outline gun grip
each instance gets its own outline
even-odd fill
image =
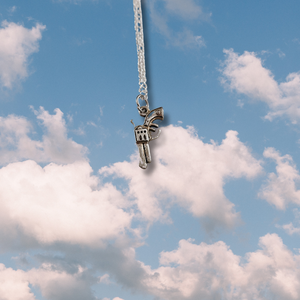
[[[160,107],[150,111],[148,115],[145,117],[144,126],[148,126],[147,127],[151,126],[151,122],[152,123],[156,120],[163,120],[164,118],[164,112],[163,107]]]

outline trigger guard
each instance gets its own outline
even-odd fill
[[[150,132],[149,130],[149,134],[151,138],[151,141],[156,139],[160,136],[161,132],[161,129],[158,129],[158,131],[157,135],[153,137],[150,133]]]

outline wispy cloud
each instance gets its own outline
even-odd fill
[[[287,234],[291,235],[295,234],[299,234],[300,236],[300,212],[298,208],[294,208],[293,210],[294,216],[294,221],[287,224],[281,225],[276,225],[277,228],[281,228],[285,230]],[[295,225],[299,227],[295,227],[294,223],[295,224],[297,224]]]
[[[78,5],[85,2],[97,2],[100,0],[52,0],[52,2],[57,3],[68,3]]]
[[[193,21],[197,20],[204,21],[209,21],[212,14],[204,13],[201,6],[197,4],[194,0],[188,0],[184,1],[176,0],[150,0],[149,3],[150,15],[153,22],[157,29],[166,39],[168,43],[174,46],[181,47],[205,47],[205,41],[201,35],[196,35],[188,28],[186,23],[181,31],[176,31],[172,30],[168,23],[170,18],[175,17],[179,18],[186,22],[187,21]],[[159,10],[157,7],[159,4]]]
[[[286,55],[281,49],[277,49],[276,51],[278,55],[280,58],[284,58]]]
[[[164,1],[166,10],[168,13],[176,15],[184,19],[189,20],[199,19],[205,21],[209,20],[209,19],[211,15],[212,14],[204,13],[202,7],[195,2],[195,0],[184,0],[186,1],[178,0],[162,0]]]
[[[9,8],[8,11],[11,15],[12,14],[17,10],[17,7],[15,6],[13,6]]]

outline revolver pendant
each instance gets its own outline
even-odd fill
[[[149,132],[155,132],[159,126],[153,122],[158,119],[159,120],[163,120],[164,116],[164,111],[162,107],[160,107],[150,111],[148,102],[143,95],[139,95],[136,100],[138,107],[139,112],[141,116],[145,117],[144,124],[142,125],[135,126],[134,130],[136,142],[137,146],[138,146],[140,158],[139,165],[142,169],[147,169],[147,164],[151,162],[151,156],[149,144],[150,141],[156,139],[160,136],[161,131],[159,128],[157,134],[154,138]],[[146,101],[146,106],[141,107],[139,103],[139,99]],[[133,123],[131,119],[132,125]]]

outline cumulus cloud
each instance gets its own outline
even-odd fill
[[[92,170],[88,162],[81,161],[66,165],[49,164],[43,168],[33,161],[26,161],[10,164],[0,170],[0,207],[1,215],[0,222],[2,230],[0,232],[1,248],[15,247],[15,241],[19,241],[24,246],[31,246],[39,244],[49,244],[58,242],[74,244],[101,246],[104,240],[113,239],[123,234],[126,229],[130,227],[132,215],[124,210],[128,205],[121,193],[110,183],[99,185],[97,177],[91,175]]]
[[[54,162],[67,163],[82,159],[87,152],[87,148],[75,142],[71,139],[67,137],[67,131],[65,121],[63,118],[63,114],[59,108],[55,109],[55,114],[51,115],[46,111],[41,106],[39,111],[34,111],[40,121],[41,120],[43,125],[46,130],[46,133],[43,137],[42,145],[45,158],[44,160],[48,159]]]
[[[288,204],[293,203],[300,205],[300,191],[296,187],[296,183],[300,183],[300,176],[298,171],[290,155],[280,156],[280,153],[273,148],[267,148],[264,152],[264,157],[272,159],[276,162],[276,173],[269,173],[267,181],[262,187],[259,193],[259,197],[266,200],[271,204],[275,205],[276,208],[281,210],[285,209]]]
[[[149,294],[166,299],[227,299],[262,299],[265,291],[282,299],[297,299],[300,295],[298,267],[300,257],[292,254],[277,235],[267,235],[260,239],[261,250],[247,254],[244,260],[234,254],[224,242],[194,244],[193,240],[181,240],[178,249],[160,254],[160,265],[156,270],[136,259],[135,248],[142,243],[138,238],[139,231],[132,227],[133,220],[140,218],[151,222],[168,219],[168,207],[177,203],[196,217],[203,219],[207,230],[211,230],[217,226],[233,226],[239,218],[233,204],[226,198],[223,188],[228,180],[243,177],[250,180],[262,172],[261,162],[254,158],[249,148],[239,140],[237,132],[229,130],[220,145],[213,141],[206,143],[199,139],[193,127],[184,128],[172,125],[165,127],[158,142],[151,142],[153,161],[146,171],[139,169],[137,152],[128,162],[119,162],[100,170],[101,176],[112,176],[125,179],[128,183],[128,189],[120,191],[111,183],[104,183],[96,176],[83,154],[85,148],[68,138],[63,114],[58,108],[53,115],[41,108],[35,114],[45,130],[41,141],[34,141],[30,136],[34,128],[26,118],[15,116],[0,118],[0,136],[2,148],[0,158],[2,162],[21,161],[10,163],[0,168],[0,243],[2,251],[36,248],[41,252],[34,256],[41,266],[32,269],[27,265],[25,270],[16,270],[0,265],[0,297],[5,294],[6,300],[35,300],[32,287],[38,288],[46,300],[96,300],[91,288],[95,284],[115,282],[133,290]],[[291,160],[283,157],[271,149],[264,157],[275,157],[281,163],[287,161],[292,165]],[[38,161],[57,161],[41,167]],[[133,234],[137,241],[126,236],[128,232]],[[124,300],[116,296],[113,300]]]
[[[97,176],[92,175],[93,170],[84,155],[88,149],[68,138],[66,126],[62,113],[58,108],[52,116],[41,107],[38,111],[34,111],[45,132],[41,141],[32,140],[29,135],[34,130],[32,125],[26,118],[13,115],[6,117],[0,117],[0,163],[5,166],[0,169],[0,222],[1,226],[0,239],[2,248],[31,247],[35,245],[47,245],[60,242],[64,243],[100,246],[107,240],[122,236],[130,226],[133,214],[128,211],[130,205],[125,197],[110,183],[102,184]],[[39,166],[38,162],[52,162],[44,167]]]
[[[26,274],[23,270],[14,270],[11,268],[6,268],[4,264],[0,264],[0,291],[1,299],[10,300],[36,300],[36,299],[29,286]]]
[[[64,300],[68,299],[81,300],[95,300],[98,299],[94,296],[90,286],[92,282],[89,281],[86,277],[85,270],[79,265],[76,273],[71,274],[61,270],[55,270],[55,266],[44,264],[38,269],[33,269],[27,272],[27,277],[30,284],[39,288],[43,297],[48,300]]]
[[[260,161],[254,158],[249,148],[238,139],[237,132],[229,130],[220,145],[213,141],[206,143],[199,139],[193,127],[184,128],[170,125],[165,127],[158,143],[152,142],[151,149],[154,160],[145,172],[138,167],[138,157],[135,153],[129,162],[119,162],[100,170],[102,176],[114,176],[128,180],[128,191],[120,191],[111,183],[103,183],[98,176],[92,175],[92,168],[82,155],[82,148],[68,138],[62,112],[58,108],[53,116],[41,108],[34,113],[45,129],[45,133],[41,141],[34,141],[29,136],[33,126],[25,118],[14,116],[0,119],[5,151],[14,151],[15,159],[25,159],[34,153],[37,161],[29,160],[11,163],[0,169],[0,243],[2,250],[34,248],[42,250],[34,257],[41,267],[31,268],[28,264],[25,270],[16,270],[0,265],[0,294],[7,300],[35,300],[32,287],[39,289],[43,297],[48,300],[97,300],[92,291],[93,284],[115,282],[133,290],[150,294],[167,300],[186,299],[264,299],[265,292],[279,299],[298,299],[300,295],[299,268],[300,257],[291,253],[276,234],[268,234],[260,239],[261,249],[247,254],[244,259],[234,254],[224,242],[220,241],[211,245],[204,243],[196,244],[191,240],[181,240],[177,250],[160,253],[160,267],[154,269],[137,260],[134,247],[141,242],[131,241],[124,235],[128,232],[136,233],[132,227],[133,218],[139,217],[152,222],[167,218],[167,205],[178,204],[195,216],[210,219],[207,229],[219,225],[232,226],[239,218],[232,203],[225,196],[223,187],[230,178],[255,178],[262,170]],[[64,164],[51,163],[41,168],[38,161],[43,155],[54,160],[63,160]],[[264,157],[275,157],[281,163],[289,160],[271,149]],[[68,155],[72,157],[72,153],[77,153],[69,163],[61,156],[60,149],[69,149]],[[21,149],[27,149],[26,155],[20,156]],[[116,296],[113,300],[124,300]],[[99,278],[99,272],[104,275]]]
[[[116,255],[116,251],[112,248],[92,254],[89,250],[81,249],[81,260],[90,263],[94,258],[92,270],[114,268],[115,277],[120,283],[136,292],[140,291],[166,300],[223,299],[239,300],[266,299],[278,299],[295,300],[300,298],[300,255],[294,254],[284,245],[280,237],[276,234],[267,234],[259,239],[259,249],[248,253],[243,257],[234,254],[227,244],[221,241],[211,244],[204,243],[196,244],[192,239],[180,240],[178,248],[172,251],[162,251],[159,260],[160,265],[156,270],[135,259],[135,249],[131,248],[121,251],[123,259]],[[38,269],[34,268],[26,271],[16,270],[0,265],[0,287],[1,295],[7,295],[7,300],[14,300],[19,299],[34,300],[29,284],[40,289],[43,296],[48,300],[84,299],[95,300],[90,288],[98,279],[85,267],[77,263],[73,271],[63,269],[54,263],[43,263]],[[69,251],[74,265],[74,255]],[[113,300],[122,299],[116,296]],[[109,262],[104,262],[107,257]]]
[[[42,37],[42,32],[47,26],[37,23],[35,27],[28,29],[21,25],[11,22],[3,21],[1,24],[2,28],[0,28],[0,85],[5,88],[12,89],[14,85],[28,76],[28,68],[29,62],[28,60],[31,55],[39,50],[39,41]]]
[[[300,73],[290,73],[286,78],[285,82],[278,83],[274,78],[274,76],[271,71],[264,67],[262,60],[258,57],[256,53],[246,51],[241,55],[239,55],[233,51],[233,49],[224,50],[226,57],[221,71],[223,76],[222,83],[229,89],[238,93],[246,95],[251,98],[261,101],[267,104],[270,110],[265,118],[271,120],[279,116],[287,116],[294,123],[298,123],[300,116]]]
[[[136,260],[134,248],[122,249],[122,260],[113,248],[105,249],[92,253],[88,250],[81,249],[81,260],[87,263],[93,262],[93,270],[115,268],[115,278],[123,285],[133,290],[149,294],[166,300],[223,299],[239,300],[266,299],[276,299],[295,300],[300,298],[300,256],[291,252],[283,243],[280,237],[276,234],[267,234],[259,239],[259,249],[248,253],[243,257],[234,254],[227,244],[221,241],[211,244],[204,243],[196,244],[192,239],[180,240],[178,248],[172,251],[162,251],[159,260],[160,266],[155,269]],[[41,268],[24,271],[7,268],[3,265],[0,266],[0,290],[3,295],[9,295],[4,299],[13,300],[20,299],[34,300],[29,284],[39,288],[43,296],[48,300],[85,299],[95,299],[91,291],[91,286],[96,283],[97,278],[85,267],[77,263],[73,271],[63,269],[54,263],[42,263]],[[77,261],[70,250],[71,259],[73,263]],[[122,299],[116,296],[113,300]],[[19,289],[12,288],[17,286]]]
[[[11,268],[7,268],[2,264],[0,264],[0,294],[1,299],[10,300],[36,300],[36,298],[32,292],[29,284],[40,289],[42,296],[49,300],[64,300],[68,299],[77,300],[96,300],[96,299],[91,290],[84,277],[84,270],[79,266],[78,271],[74,274],[68,274],[67,272],[53,269],[53,266],[44,264],[38,269],[32,269],[28,271],[18,270],[14,270]]]
[[[178,0],[165,0],[161,1],[153,0],[149,2],[150,15],[153,22],[159,32],[167,39],[168,43],[174,46],[181,47],[205,47],[205,41],[201,35],[195,35],[191,30],[186,27],[181,31],[177,32],[172,30],[168,23],[170,16],[175,16],[180,18],[186,21],[197,20],[205,21],[209,21],[210,17],[210,14],[204,13],[200,5],[196,4],[194,0],[188,0],[184,1]],[[157,4],[163,5],[161,6],[163,7],[157,8]]]
[[[67,130],[63,114],[59,109],[56,109],[54,116],[50,114],[41,107],[39,111],[35,111],[38,121],[39,119],[45,132],[42,138],[42,141],[33,140],[30,136],[33,132],[33,125],[26,118],[14,115],[10,115],[6,117],[0,117],[0,164],[3,165],[12,162],[28,159],[33,159],[38,162],[72,163],[72,162],[85,159],[85,155],[87,152],[87,148],[75,142],[71,139],[67,137]]]
[[[191,299],[225,299],[238,300],[242,299],[246,300],[259,299],[283,299],[290,300],[299,299],[300,295],[300,273],[299,269],[300,265],[300,255],[294,255],[283,243],[280,237],[275,234],[268,234],[260,238],[259,245],[261,249],[246,254],[244,259],[234,254],[224,242],[220,241],[210,245],[204,243],[194,244],[192,240],[180,240],[178,249],[168,252],[162,252],[160,258],[160,267],[151,271],[150,266],[143,266],[149,275],[143,282],[145,289],[156,296],[168,300]]]
[[[153,161],[146,172],[138,169],[138,154],[132,156],[130,162],[118,162],[109,167],[103,167],[99,172],[104,175],[113,175],[127,180],[129,187],[129,196],[137,199],[137,205],[143,218],[153,221],[166,217],[167,209],[162,206],[168,202],[177,203],[185,208],[195,216],[207,218],[207,230],[219,225],[232,226],[239,219],[239,215],[235,212],[233,204],[224,195],[223,187],[227,179],[245,177],[249,179],[253,178],[261,172],[260,162],[253,157],[249,149],[239,140],[235,131],[228,131],[225,138],[219,146],[214,142],[206,144],[199,139],[193,127],[186,128],[171,126],[165,127],[158,143],[152,142]],[[155,172],[151,172],[151,167],[155,168]]]
[[[112,285],[119,284],[135,292],[144,290],[141,281],[147,274],[143,267],[143,263],[137,260],[135,254],[135,248],[138,246],[127,239],[123,239],[113,243],[109,243],[104,247],[92,247],[89,245],[72,245],[68,244],[60,245],[55,245],[49,248],[57,252],[44,251],[44,252],[35,256],[35,259],[41,264],[52,265],[55,270],[65,271],[71,274],[76,274],[79,264],[85,271],[85,277],[91,277],[87,280],[92,284],[99,284],[101,285],[110,283]],[[100,277],[96,276],[100,274],[109,274],[109,282],[105,282],[108,276]],[[98,281],[101,277],[104,278],[104,281]]]

